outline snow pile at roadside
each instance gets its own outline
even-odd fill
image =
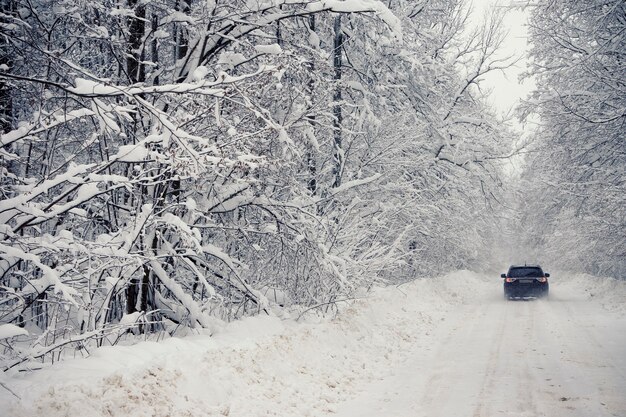
[[[573,274],[561,273],[553,281],[552,286],[561,285],[572,291],[584,292],[587,300],[598,302],[608,311],[617,312],[621,314],[626,314],[626,281],[603,277],[597,277],[586,274]],[[557,282],[558,278],[563,282]]]
[[[400,286],[374,290],[368,297],[345,306],[337,318],[324,321],[312,316],[299,322],[264,316],[250,318],[232,323],[216,337],[196,336],[99,349],[90,358],[72,360],[26,375],[3,376],[1,382],[22,399],[17,399],[6,390],[0,388],[0,400],[9,416],[137,416],[317,416],[332,413],[336,405],[354,395],[356,384],[385,376],[390,368],[403,362],[412,348],[431,345],[430,334],[447,309],[470,298],[477,285],[489,285],[475,273],[457,272],[441,278],[420,280]]]

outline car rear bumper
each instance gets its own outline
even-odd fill
[[[528,284],[524,284],[516,282],[510,283],[504,283],[504,292],[505,296],[510,298],[521,297],[542,297],[547,295],[549,291],[549,287],[548,283],[541,283],[537,281],[534,283]]]

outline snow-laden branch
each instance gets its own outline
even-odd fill
[[[344,192],[350,189],[364,185],[368,184],[377,180],[382,177],[382,174],[375,174],[371,176],[366,178],[352,180],[344,183],[338,187],[332,189],[333,196]]]
[[[402,41],[402,27],[400,21],[381,0],[320,0],[309,2],[284,0],[268,3],[260,3],[259,7],[250,9],[251,13],[238,21],[227,19],[221,23],[211,22],[207,29],[189,43],[189,51],[181,64],[179,71],[179,81],[188,82],[192,79],[195,68],[209,64],[227,47],[262,27],[267,27],[285,20],[300,18],[325,12],[348,13],[374,13],[387,25],[398,40]],[[292,6],[305,6],[301,8],[283,9],[282,4],[288,4]]]
[[[4,147],[18,141],[29,137],[33,137],[38,134],[78,119],[89,116],[93,116],[95,114],[92,110],[86,109],[79,109],[66,112],[59,116],[55,117],[55,119],[41,127],[37,127],[38,123],[28,123],[22,125],[16,129],[1,135],[0,138],[0,147]]]
[[[312,2],[307,5],[307,10],[312,12],[329,11],[340,13],[363,13],[372,12],[378,16],[390,29],[395,37],[402,42],[402,26],[400,21],[384,3],[378,0],[320,0]]]
[[[38,256],[32,253],[25,252],[18,248],[5,245],[0,242],[0,257],[10,261],[16,259],[20,259],[26,262],[31,262],[42,271],[42,278],[39,280],[32,280],[31,284],[38,293],[49,287],[53,286],[55,293],[62,293],[64,299],[76,306],[77,304],[74,297],[79,295],[77,291],[62,282],[58,273],[56,270],[44,264]]]

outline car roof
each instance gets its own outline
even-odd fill
[[[541,268],[541,266],[537,264],[532,264],[530,265],[527,264],[523,265],[512,265],[508,268],[510,269],[519,268]]]

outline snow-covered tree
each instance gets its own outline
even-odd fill
[[[2,10],[0,89],[2,109],[0,232],[1,323],[15,323],[31,331],[36,349],[8,361],[8,368],[93,338],[100,343],[115,343],[121,331],[138,324],[138,331],[148,332],[186,327],[214,328],[216,321],[264,311],[271,314],[277,305],[315,305],[328,303],[376,280],[402,280],[423,273],[470,266],[481,257],[480,249],[493,231],[486,218],[499,193],[499,158],[506,154],[509,134],[481,102],[476,84],[484,73],[499,67],[492,53],[497,46],[497,18],[469,40],[461,39],[466,15],[463,3],[456,0],[379,2],[374,0],[174,1],[15,1]]]
[[[565,269],[578,269],[598,274],[623,275],[626,267],[624,228],[626,224],[624,169],[626,165],[624,136],[626,132],[626,7],[623,1],[539,1],[534,5],[530,29],[532,45],[532,73],[537,79],[538,87],[526,105],[525,114],[538,114],[540,122],[536,135],[536,145],[524,177],[528,180],[525,192],[528,214],[525,222],[540,231],[533,243],[555,264]]]

